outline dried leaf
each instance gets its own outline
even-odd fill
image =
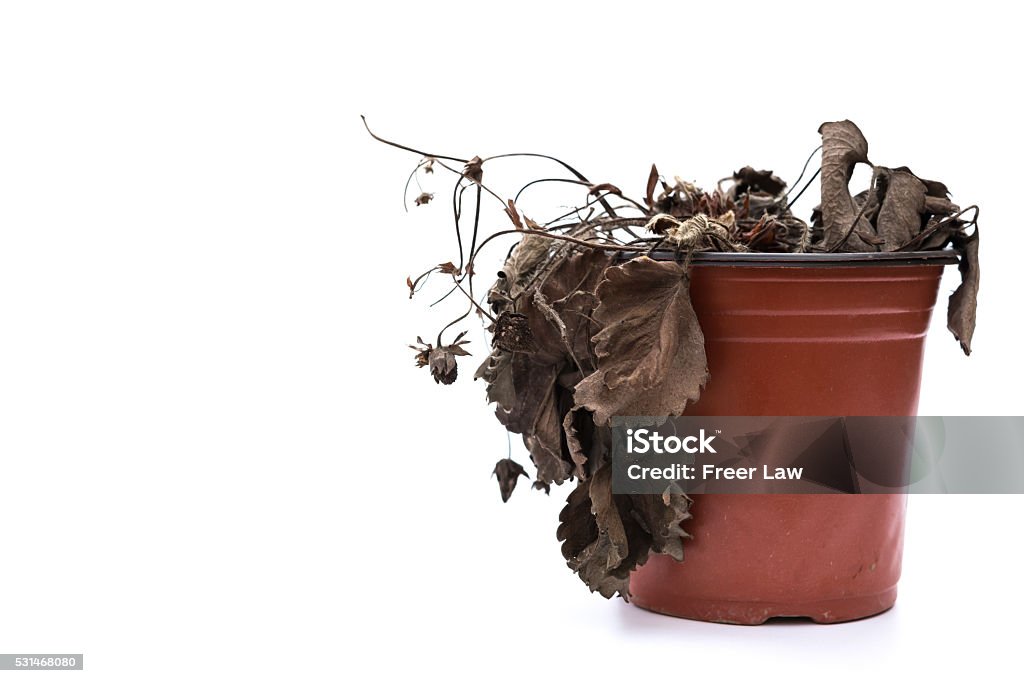
[[[654,196],[654,192],[656,188],[659,175],[656,165],[652,164],[651,170],[648,178],[645,197],[647,206],[649,208],[653,208],[655,203]]]
[[[642,256],[619,266],[608,268],[597,292],[600,303],[593,315],[604,328],[594,337],[598,370],[576,385],[575,405],[592,410],[597,425],[606,425],[612,415],[680,415],[690,402],[696,401],[708,376],[703,334],[690,300],[688,278],[682,266],[671,262],[658,262]]]
[[[567,412],[563,421],[563,429],[568,449],[572,460],[575,465],[574,475],[581,480],[586,478],[586,471],[585,466],[588,460],[587,456],[574,422],[576,413],[582,409],[575,408]]]
[[[894,251],[920,233],[925,222],[927,187],[920,179],[907,170],[875,167],[872,182],[877,196],[880,197],[880,207],[876,221],[878,234],[884,251]],[[879,244],[861,236],[859,232],[857,234],[868,243]]]
[[[543,401],[531,430],[523,435],[525,444],[537,469],[537,477],[545,482],[561,484],[569,477],[572,469],[571,463],[564,459],[562,453],[562,420],[559,412],[555,386],[553,384],[552,391]]]
[[[693,500],[679,490],[668,490],[662,496],[646,495],[630,495],[633,516],[651,537],[651,550],[656,553],[668,555],[678,561],[682,561],[684,552],[683,541],[691,536],[682,528],[682,523],[692,517],[689,511]]]
[[[550,240],[543,237],[526,234],[522,239],[513,249],[498,274],[498,280],[488,293],[488,301],[492,303],[496,301],[507,300],[517,297],[528,283],[534,273],[547,259],[550,249]]]
[[[953,236],[953,245],[960,255],[959,271],[961,276],[961,283],[948,300],[947,327],[959,342],[965,354],[970,355],[973,335],[976,323],[977,299],[980,283],[980,269],[978,257],[979,237],[977,226],[969,237],[960,233]]]
[[[533,489],[543,491],[546,495],[550,495],[550,491],[551,485],[544,481],[538,479],[533,482],[532,487]]]
[[[416,206],[426,205],[433,199],[434,195],[431,193],[423,192],[416,198],[415,203]]]
[[[599,250],[581,249],[574,248],[556,253],[552,265],[538,272],[536,290],[541,296],[520,296],[516,309],[527,316],[533,334],[538,362],[582,364],[586,372],[593,368],[590,338],[596,329],[591,317],[596,302],[595,291],[613,257]],[[550,310],[545,310],[544,302],[550,306]],[[560,323],[551,317],[553,313]]]
[[[415,293],[415,285],[411,278],[407,276],[407,280],[406,283],[410,291],[409,294],[409,298],[412,299]]]
[[[460,273],[459,269],[450,261],[438,265],[437,267],[442,274],[446,274],[459,275]]]
[[[822,137],[821,206],[826,249],[831,249],[841,242],[850,230],[856,219],[858,224],[853,228],[870,233],[874,231],[863,215],[857,221],[860,210],[855,204],[849,190],[850,177],[857,163],[868,163],[868,143],[857,126],[850,121],[824,123],[818,130]],[[875,251],[874,247],[865,243],[854,234],[850,234],[843,248],[854,251]]]
[[[507,502],[516,487],[519,476],[528,476],[524,468],[510,458],[506,458],[498,461],[492,473],[492,476],[497,476],[501,497],[503,502]]]
[[[760,192],[774,197],[782,193],[786,187],[786,183],[770,170],[756,170],[750,166],[746,166],[733,173],[734,188],[737,195]]]
[[[663,553],[682,559],[682,539],[688,536],[679,524],[689,517],[689,499],[680,494],[669,495],[667,501],[661,496],[635,496],[615,495],[611,494],[611,466],[606,464],[595,472],[590,479],[580,482],[569,496],[561,513],[557,537],[562,543],[562,552],[570,568],[577,573],[590,589],[608,598],[618,594],[628,601],[630,573],[646,562],[651,551]]]
[[[513,199],[508,199],[505,211],[508,216],[517,230],[523,230],[525,229]]]
[[[488,403],[497,403],[500,409],[507,411],[511,409],[515,401],[515,395],[511,367],[512,354],[498,349],[493,349],[491,353],[479,367],[475,374],[474,379],[483,379],[486,384],[486,399]]]
[[[536,363],[532,354],[512,353],[509,371],[511,377],[513,399],[511,403],[498,403],[495,412],[497,418],[510,432],[527,435],[532,433],[545,402],[552,400],[554,388],[559,370],[559,366],[551,364],[544,365]]]
[[[617,593],[626,599],[628,595],[629,573],[633,567],[620,568],[622,561],[619,557],[626,548],[619,548],[609,538],[607,531],[598,526],[591,494],[604,498],[597,490],[604,485],[610,488],[610,477],[599,476],[611,468],[605,467],[592,478],[579,484],[570,494],[560,515],[557,537],[562,543],[562,553],[571,569],[576,572],[592,592],[598,592],[606,598],[612,598]],[[608,514],[605,510],[603,515],[607,520]]]
[[[573,344],[568,335],[568,329],[564,321],[556,310],[551,305],[547,298],[541,290],[537,288],[534,292],[532,299],[532,303],[542,314],[547,321],[554,327],[567,350],[571,353]]]

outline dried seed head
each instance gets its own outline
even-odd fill
[[[507,502],[514,490],[520,476],[528,476],[522,466],[509,458],[498,461],[492,473],[492,476],[497,476],[501,496],[503,502]]]
[[[472,355],[462,347],[469,341],[461,339],[467,333],[463,332],[458,335],[452,344],[435,348],[431,344],[423,342],[422,338],[417,337],[418,346],[409,345],[411,348],[417,351],[415,358],[417,367],[424,367],[429,366],[431,374],[437,383],[448,385],[453,383],[457,379],[458,371],[456,357]]]
[[[529,326],[527,316],[509,311],[505,311],[500,314],[495,323],[493,345],[498,348],[507,351],[532,352],[535,346],[533,333]]]
[[[428,360],[431,374],[437,383],[448,385],[452,384],[457,378],[457,363],[454,355],[446,346],[431,350],[428,354]]]
[[[463,176],[479,185],[482,181],[482,166],[483,160],[478,156],[474,156],[465,166],[463,172]]]

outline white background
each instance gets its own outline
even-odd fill
[[[876,619],[829,627],[790,623],[747,629],[665,618],[591,595],[564,566],[553,534],[564,490],[546,497],[524,485],[502,506],[490,471],[509,443],[484,402],[481,383],[436,387],[405,346],[419,334],[430,336],[455,307],[425,314],[426,295],[409,302],[404,277],[452,257],[445,176],[431,178],[439,202],[404,213],[400,190],[417,157],[372,142],[361,127],[360,112],[384,135],[454,156],[535,150],[563,156],[591,177],[641,196],[649,165],[707,185],[748,162],[794,179],[825,121],[849,117],[863,127],[875,161],[946,181],[961,204],[981,204],[984,277],[975,354],[965,359],[944,329],[944,298],[956,283],[949,272],[928,344],[921,414],[1021,414],[1018,74],[1022,62],[1017,20],[980,3],[728,4],[468,3],[177,3],[5,3],[0,10],[0,652],[84,652],[86,672],[32,674],[40,680],[386,680],[446,677],[453,680],[627,680],[631,675],[698,680],[710,676],[800,680],[963,674],[978,677],[1016,660],[1021,609],[1020,497],[919,497],[911,501],[904,576],[896,609]],[[461,367],[467,376],[486,350],[478,325],[471,326],[475,357]],[[496,204],[484,211],[486,229],[507,226]],[[796,208],[805,218],[814,202],[814,189]],[[487,179],[511,193],[496,166]],[[529,177],[547,167],[508,165]],[[528,212],[551,212],[539,196]]]

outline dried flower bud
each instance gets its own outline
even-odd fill
[[[530,352],[534,350],[534,336],[529,326],[527,316],[509,311],[505,311],[500,314],[495,323],[493,345],[500,349],[507,351],[513,351]]]
[[[437,383],[448,385],[452,384],[457,378],[457,365],[455,357],[445,346],[432,350],[428,353],[430,372]]]
[[[474,156],[465,166],[463,172],[463,176],[472,181],[478,184],[482,182],[482,166],[483,160],[478,156]]]
[[[508,501],[514,490],[519,476],[528,476],[522,466],[509,458],[499,460],[493,471],[492,476],[496,475],[498,479],[499,488],[503,503]]]
[[[462,347],[469,340],[461,340],[467,332],[461,332],[452,344],[435,348],[431,344],[423,342],[422,338],[417,337],[418,346],[409,346],[417,352],[415,358],[417,367],[424,367],[429,366],[431,374],[437,383],[447,385],[451,384],[456,380],[458,372],[456,356],[465,356],[472,355]]]
[[[459,376],[459,367],[454,356],[461,355],[470,355],[469,351],[463,348],[463,344],[468,344],[470,340],[463,340],[467,333],[463,332],[451,344],[434,348],[433,344],[425,343],[421,337],[417,337],[416,340],[419,346],[410,345],[410,348],[416,351],[416,368],[430,368],[430,376],[439,384],[452,384]]]

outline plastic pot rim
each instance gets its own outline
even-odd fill
[[[951,249],[911,252],[809,253],[723,252],[700,251],[692,253],[691,264],[697,266],[810,267],[892,266],[949,265],[960,262],[957,253]],[[668,261],[678,258],[673,250],[656,250],[648,255],[655,260]],[[621,254],[624,260],[646,253],[639,250],[635,253],[627,252]]]

